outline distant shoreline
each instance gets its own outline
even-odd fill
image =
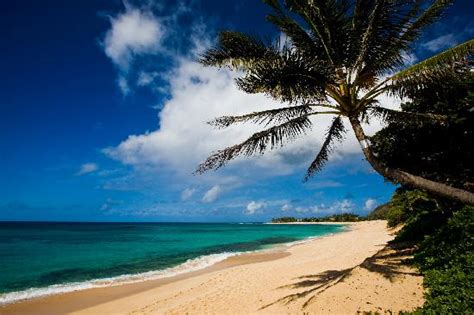
[[[347,225],[356,224],[359,222],[336,222],[329,221],[325,222],[269,222],[264,224],[269,224],[296,225],[310,224],[321,225]]]

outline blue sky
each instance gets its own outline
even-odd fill
[[[305,169],[317,151],[329,120],[316,120],[313,133],[291,145],[254,159],[236,161],[224,169],[201,176],[192,176],[192,170],[212,151],[239,142],[258,129],[251,126],[221,131],[212,130],[205,122],[218,115],[243,113],[279,105],[261,95],[246,95],[235,88],[232,81],[235,75],[225,70],[203,68],[195,62],[197,55],[214,42],[217,29],[230,29],[277,38],[280,34],[263,20],[268,9],[259,1],[118,1],[57,1],[11,1],[2,5],[0,34],[3,41],[0,58],[3,79],[0,89],[0,220],[171,221],[260,221],[282,215],[315,216],[349,211],[363,214],[389,199],[395,187],[372,171],[361,155],[353,135],[349,134],[323,172],[307,183],[302,182]],[[407,57],[407,61],[421,60],[438,51],[474,37],[473,4],[466,0],[456,2],[443,20],[429,29]],[[399,101],[388,97],[381,100],[388,106],[396,107]],[[366,128],[372,133],[381,127],[377,123]]]

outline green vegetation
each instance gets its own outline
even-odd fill
[[[300,222],[300,219],[293,217],[282,217],[278,218],[275,218],[270,221],[273,223],[285,223]]]
[[[374,154],[388,166],[403,169],[420,176],[461,188],[472,189],[472,180],[474,176],[474,135],[474,78],[474,74],[470,71],[460,71],[458,77],[445,82],[430,84],[424,88],[407,95],[411,100],[402,104],[402,111],[443,115],[443,121],[433,121],[429,120],[419,121],[408,120],[404,121],[390,120],[388,126],[371,138],[371,142]]]
[[[390,211],[390,206],[389,202],[378,206],[367,215],[367,220],[387,220],[387,216],[389,211]]]
[[[348,213],[344,213],[342,214],[338,214],[321,217],[296,218],[294,217],[284,217],[276,218],[272,219],[271,223],[280,223],[303,222],[353,222],[362,221],[366,219],[356,214]]]
[[[474,308],[474,206],[465,206],[454,214],[445,224],[422,242],[414,259],[416,264],[424,274],[424,284],[428,289],[427,300],[423,308],[424,313],[453,314],[473,314]]]
[[[413,263],[424,275],[424,285],[426,289],[426,301],[423,308],[416,310],[414,314],[473,314],[474,308],[474,207],[450,203],[449,201],[436,199],[419,190],[412,190],[398,189],[391,201],[385,205],[383,215],[377,217],[389,220],[391,226],[405,224],[393,242],[400,244],[413,243],[418,244]],[[375,213],[380,212],[376,208]],[[374,216],[373,212],[369,217]]]
[[[401,244],[418,244],[413,262],[424,275],[424,285],[427,289],[425,306],[414,313],[421,314],[473,314],[474,307],[474,207],[431,195],[426,192],[407,187],[401,187],[395,193],[390,202],[386,204],[382,210],[376,209],[369,217],[386,218],[390,226],[403,225],[394,242]],[[446,118],[442,124],[434,124],[430,122],[391,122],[371,139],[374,151],[381,160],[392,167],[402,167],[422,176],[472,190],[474,150],[474,115],[472,108],[474,101],[474,86],[473,73],[459,72],[459,77],[443,84],[431,84],[414,94],[410,95],[411,101],[403,105],[403,110],[417,111],[425,113],[435,112],[444,114]]]

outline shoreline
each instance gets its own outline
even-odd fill
[[[174,313],[215,313],[256,312],[273,300],[278,300],[274,289],[291,282],[294,276],[306,272],[324,271],[330,267],[338,269],[362,263],[363,260],[379,251],[382,245],[392,238],[385,229],[385,221],[369,221],[371,222],[349,223],[348,228],[340,232],[304,240],[291,245],[285,244],[277,244],[272,248],[233,256],[206,268],[170,277],[152,280],[146,280],[135,283],[88,289],[38,298],[0,306],[0,314],[59,314],[70,313],[87,314],[136,313],[140,314],[169,312]],[[356,243],[348,247],[357,250],[350,255],[344,253],[345,249],[336,245],[353,240],[355,236],[365,234],[358,253]],[[218,294],[229,291],[223,298],[223,304],[212,300],[209,294],[211,291]],[[273,305],[260,311],[280,312],[288,309],[279,305],[276,309]],[[288,274],[287,279],[273,279],[273,274]],[[190,310],[182,309],[187,305],[195,305]],[[197,296],[201,296],[198,302],[192,291],[198,292]],[[249,298],[255,300],[255,296],[260,298],[254,302],[247,301]],[[211,282],[216,278],[220,278],[219,283]],[[214,292],[216,284],[222,288]],[[242,300],[248,303],[243,309]],[[308,255],[308,250],[313,250],[313,254]],[[243,280],[247,285],[240,286]],[[239,287],[238,293],[233,291]]]
[[[145,282],[167,280],[173,281],[181,278],[214,271],[237,265],[260,261],[264,257],[276,257],[282,254],[286,249],[296,245],[311,241],[318,238],[322,238],[347,231],[348,227],[343,227],[340,231],[319,236],[310,236],[303,239],[285,243],[280,243],[272,244],[267,247],[251,251],[243,252],[228,252],[205,255],[190,259],[178,265],[159,270],[152,270],[136,274],[125,274],[117,276],[86,280],[84,281],[50,285],[46,287],[31,288],[23,290],[4,293],[0,298],[0,310],[8,306],[43,299],[54,296],[74,293],[87,290],[102,289],[113,287],[144,283]],[[9,294],[15,296],[7,302]],[[325,225],[333,225],[331,221]],[[338,224],[345,225],[350,223]]]

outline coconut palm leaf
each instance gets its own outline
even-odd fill
[[[285,143],[293,140],[299,136],[303,135],[313,125],[307,116],[302,116],[290,120],[284,123],[254,134],[244,142],[218,151],[212,155],[201,164],[200,164],[195,173],[203,173],[206,171],[213,169],[217,169],[223,166],[229,161],[241,155],[250,156],[256,154],[262,154],[268,149],[273,149],[281,146]]]
[[[406,28],[406,30],[401,37],[401,41],[407,41],[411,42],[420,36],[423,30],[428,26],[432,24],[442,17],[448,7],[453,4],[454,0],[436,0],[414,21]],[[418,1],[416,4],[415,9],[419,9],[422,3],[427,1]]]
[[[272,123],[279,123],[290,120],[294,118],[318,114],[339,114],[339,111],[314,111],[313,106],[327,106],[323,104],[319,105],[299,105],[261,111],[239,116],[222,116],[207,123],[219,129],[226,128],[237,123],[251,122],[257,124],[262,124],[266,126]]]
[[[278,54],[273,46],[269,46],[259,39],[239,32],[225,31],[219,32],[219,45],[215,48],[209,50],[201,56],[200,61],[203,65],[220,67],[225,66],[229,66],[236,70],[248,67],[265,57],[267,59],[272,58],[278,58]]]
[[[377,106],[369,107],[369,111],[372,116],[377,117],[382,120],[386,122],[410,121],[413,122],[432,122],[445,123],[449,117],[443,115],[428,113],[408,112],[395,110]]]
[[[285,4],[289,11],[296,13],[306,22],[308,26],[319,40],[323,49],[326,54],[326,59],[333,65],[337,65],[341,64],[345,50],[343,46],[344,39],[350,26],[350,19],[346,14],[350,6],[349,2],[344,0],[337,1],[333,0],[308,1],[304,0],[286,0]]]
[[[325,100],[325,87],[333,81],[333,77],[326,63],[315,57],[311,58],[297,51],[291,49],[287,47],[283,47],[279,54],[277,59],[273,56],[266,58],[261,58],[258,63],[248,68],[246,74],[236,80],[238,87],[248,93],[264,93],[279,101],[293,103],[299,103],[319,101]]]
[[[334,142],[340,142],[343,138],[346,131],[340,115],[333,119],[332,123],[327,132],[325,141],[324,141],[319,153],[313,161],[307,171],[304,181],[309,180],[313,175],[321,170],[327,161],[329,157],[329,155],[333,148]]]
[[[318,39],[308,32],[300,25],[296,21],[285,15],[281,14],[271,14],[267,16],[267,20],[278,27],[282,33],[286,35],[290,41],[292,46],[295,47],[302,53],[314,56],[321,60],[327,60],[326,55],[321,53],[321,45]]]
[[[421,9],[426,6],[427,0],[410,0],[408,1],[399,1],[398,7],[394,8],[399,15],[399,19],[394,19],[394,24],[390,27],[392,30],[389,36],[383,35],[386,40],[378,43],[379,48],[371,49],[373,58],[364,60],[366,65],[362,73],[370,72],[378,75],[382,75],[388,71],[393,71],[398,70],[404,66],[406,62],[402,56],[409,54],[411,43],[419,37],[424,29],[440,18],[453,1],[451,0],[437,0],[431,3],[425,11]],[[381,29],[388,29],[387,24]]]
[[[392,82],[386,88],[403,96],[406,90],[416,88],[432,82],[441,81],[447,77],[452,76],[457,76],[456,72],[463,67],[471,67],[468,60],[474,53],[474,38],[468,41],[456,46],[416,64],[408,68],[397,73],[389,78]]]

